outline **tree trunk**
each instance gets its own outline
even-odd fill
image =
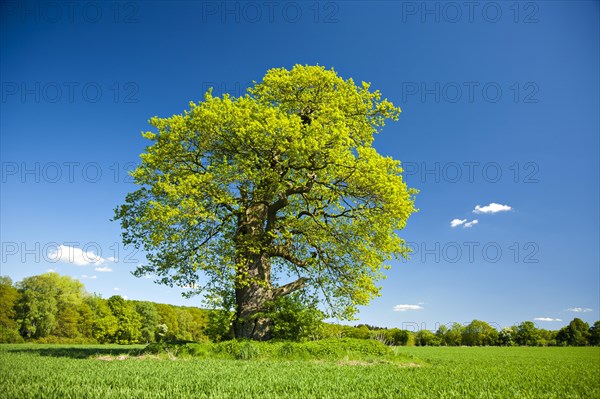
[[[267,257],[261,254],[252,256],[247,269],[241,272],[245,274],[240,277],[240,281],[238,281],[236,291],[236,319],[234,325],[234,329],[236,338],[243,338],[263,341],[271,338],[270,333],[271,322],[266,315],[266,305],[273,297],[273,292],[270,280],[270,263]]]
[[[236,317],[234,323],[235,338],[243,338],[263,341],[271,338],[270,333],[271,322],[266,315],[266,305],[273,297],[270,274],[271,270],[270,259],[263,253],[256,253],[247,249],[246,245],[259,243],[263,240],[264,226],[268,210],[266,205],[259,203],[248,208],[239,224],[237,241],[241,246],[240,261],[238,261],[235,287],[236,303]]]
[[[271,323],[270,319],[265,314],[265,304],[272,299],[271,290],[258,284],[251,284],[236,290],[236,299],[237,309],[234,327],[236,339],[250,339],[262,341],[271,339],[270,331]]]

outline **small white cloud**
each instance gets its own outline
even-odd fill
[[[483,213],[485,214],[490,213],[495,213],[504,211],[508,211],[512,210],[512,206],[504,205],[496,203],[490,203],[489,205],[481,207],[480,205],[476,205],[475,210],[474,208],[473,213],[479,213],[477,214]]]
[[[105,259],[108,260],[106,261],[117,263],[118,261],[118,259],[114,257],[109,257]]]
[[[468,220],[466,219],[453,219],[450,223],[451,227],[454,227],[452,228],[459,226],[463,224]]]
[[[590,308],[586,308],[576,307],[574,308],[570,308],[566,309],[566,311],[580,313],[590,312],[593,310]]]
[[[470,228],[476,224],[478,224],[479,223],[477,219],[473,220],[471,222],[465,223],[463,227],[466,228]]]
[[[412,310],[419,310],[423,309],[423,307],[419,305],[404,304],[400,304],[395,306],[394,306],[393,310],[397,312],[402,312]]]
[[[46,272],[49,273],[57,273],[57,270],[52,268],[48,268]]]
[[[54,249],[50,250],[47,255],[50,262],[57,262],[68,263],[80,266],[94,265],[98,266],[104,263],[107,260],[91,251],[84,251],[80,248],[63,245],[60,245]]]
[[[81,278],[84,279],[95,279],[98,277],[95,275],[90,276],[86,275],[81,275]]]
[[[550,322],[558,322],[562,321],[561,319],[557,318],[542,317],[538,317],[533,319],[537,321]]]
[[[121,296],[124,300],[128,300],[128,297],[124,295],[121,295]]]
[[[96,267],[94,270],[98,272],[112,272],[112,269],[108,267]]]
[[[154,276],[150,274],[147,274],[143,275],[143,278],[146,279],[150,279],[154,278]]]
[[[120,289],[116,287],[112,290],[116,291],[120,291]]]

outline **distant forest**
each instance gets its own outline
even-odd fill
[[[126,344],[168,341],[218,342],[231,339],[231,312],[154,303],[147,301],[126,300],[117,295],[105,299],[95,294],[88,294],[81,282],[68,276],[62,276],[56,273],[46,273],[41,275],[28,277],[15,284],[9,277],[0,277],[0,343],[34,342],[43,343],[111,343]],[[435,332],[427,330],[411,331],[394,328],[382,328],[363,324],[350,326],[322,322],[325,316],[317,309],[304,306],[298,298],[290,295],[273,304],[270,315],[274,339],[297,340],[308,340],[341,337],[378,340],[390,345],[445,346],[513,346],[575,346],[600,345],[600,320],[591,326],[577,317],[566,326],[557,331],[538,329],[532,321],[526,321],[514,326],[497,330],[484,321],[474,320],[468,325],[459,324],[443,325]]]

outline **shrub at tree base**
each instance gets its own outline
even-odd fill
[[[392,349],[378,341],[343,338],[303,342],[258,342],[245,340],[241,341],[234,340],[217,343],[189,343],[185,344],[163,343],[154,343],[149,345],[141,352],[142,354],[165,355],[176,357],[228,358],[241,360],[260,359],[277,359],[334,360],[348,358],[393,360],[397,357]]]

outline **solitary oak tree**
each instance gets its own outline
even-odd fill
[[[329,315],[350,319],[359,305],[364,305],[379,294],[378,280],[384,277],[382,270],[386,261],[407,256],[409,249],[397,234],[414,210],[414,190],[407,187],[403,180],[400,162],[378,154],[372,146],[374,136],[384,125],[386,119],[397,120],[400,110],[365,83],[357,86],[352,79],[344,80],[333,71],[320,66],[296,66],[291,69],[272,69],[243,96],[236,98],[226,95],[215,97],[208,90],[202,103],[190,103],[189,111],[167,118],[153,117],[150,122],[158,132],[147,132],[142,135],[153,142],[141,156],[141,163],[132,173],[138,190],[127,195],[125,203],[114,211],[123,228],[123,242],[146,250],[147,263],[135,269],[134,275],[155,274],[158,283],[188,287],[192,293],[203,292],[209,297],[230,298],[235,312],[233,327],[236,338],[269,339],[270,322],[264,310],[271,301],[299,290],[324,300]]]

